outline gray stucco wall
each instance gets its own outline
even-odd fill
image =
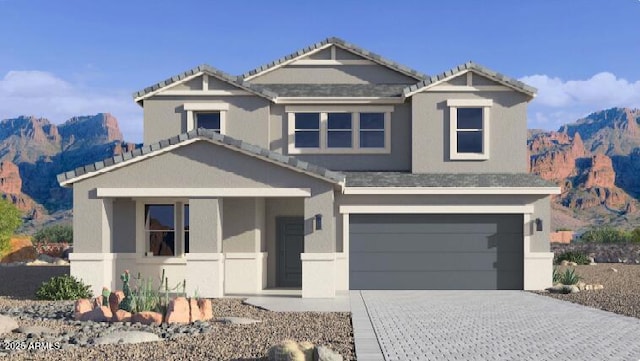
[[[305,252],[334,252],[335,217],[333,205],[333,193],[334,185],[325,181],[214,145],[206,141],[200,141],[157,156],[78,182],[74,186],[74,237],[77,252],[101,252],[101,214],[102,200],[93,197],[96,187],[148,188],[202,187],[213,188],[263,188],[278,187],[311,189],[311,197],[305,200],[305,217],[309,222],[315,214],[323,214],[323,231],[310,230],[306,237]]]
[[[496,173],[500,172],[513,173],[527,173],[526,134],[526,113],[527,99],[525,95],[514,91],[493,91],[489,92],[454,93],[450,92],[434,92],[418,93],[413,96],[412,123],[413,131],[412,136],[413,150],[412,170],[416,173]],[[490,158],[486,160],[450,160],[449,108],[446,104],[448,99],[493,99],[493,105],[490,111]]]
[[[136,253],[136,207],[135,202],[130,199],[113,199],[113,235],[112,252],[117,253]]]
[[[183,108],[184,103],[229,103],[229,109],[226,113],[226,134],[232,137],[237,138],[262,147],[268,148],[268,139],[269,103],[266,99],[255,96],[231,96],[209,97],[200,96],[196,97],[158,96],[144,100],[144,143],[148,144],[172,137],[187,131],[187,113]]]
[[[361,84],[367,83],[380,84],[414,84],[418,82],[416,79],[409,77],[380,65],[350,65],[328,66],[285,66],[266,73],[258,77],[251,79],[250,82],[257,84]]]
[[[224,206],[225,201],[221,199],[192,199],[189,201],[190,213],[190,227],[189,231],[190,235],[189,253],[218,253],[221,249],[218,228],[220,224],[224,219],[221,210]]]
[[[277,260],[276,247],[276,217],[287,217],[304,216],[304,204],[302,199],[296,198],[267,198],[265,201],[265,218],[266,222],[265,227],[265,239],[266,247],[262,250],[268,252],[267,265],[267,287],[276,287],[276,264]]]
[[[531,237],[531,252],[550,252],[550,240],[551,218],[551,195],[537,200],[534,204],[535,212],[531,217],[532,229],[535,229],[535,219],[538,218],[542,219],[543,223],[543,231],[534,231],[530,233]]]
[[[394,110],[391,114],[391,154],[318,154],[294,155],[299,159],[334,170],[373,171],[411,171],[411,161],[411,136],[411,103],[394,105]],[[270,124],[270,150],[285,154],[287,154],[288,142],[288,123],[287,114],[283,105],[273,105],[271,109]],[[353,105],[354,109],[360,109],[364,112],[368,111],[366,105]],[[317,109],[321,110],[323,106],[319,105]]]
[[[223,252],[260,252],[264,228],[264,198],[225,198],[223,208]]]

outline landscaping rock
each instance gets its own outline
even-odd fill
[[[131,316],[131,323],[136,323],[137,322],[146,325],[153,325],[151,324],[159,325],[162,323],[163,317],[159,312],[146,311],[136,313]]]
[[[604,289],[604,286],[601,284],[596,284],[594,285],[593,286],[593,290],[600,290]]]
[[[580,291],[578,287],[575,285],[564,285],[563,288],[563,293],[567,294],[570,293],[577,293]]]
[[[103,306],[103,296],[99,296],[92,298],[91,302],[92,306],[93,309],[98,308]]]
[[[117,291],[115,292],[111,292],[111,293],[109,297],[109,306],[113,314],[115,314],[119,308],[120,303],[124,298],[125,297],[123,292],[121,291]]]
[[[20,326],[20,327],[12,331],[15,333],[30,334],[36,335],[51,334],[57,333],[50,328],[42,326]]]
[[[221,317],[214,320],[217,322],[221,322],[227,324],[234,324],[245,325],[263,322],[261,320],[251,319],[252,318],[236,317]]]
[[[130,344],[146,342],[153,342],[162,340],[155,334],[150,332],[136,331],[117,331],[94,339],[93,343],[97,345],[112,344]]]
[[[82,315],[80,320],[85,321],[104,322],[112,320],[113,315],[109,307],[105,306],[100,306]]]
[[[189,321],[193,322],[201,320],[202,316],[200,309],[198,305],[198,301],[196,299],[191,298],[189,301],[190,316]]]
[[[50,256],[46,254],[39,254],[36,260],[39,261],[51,264],[55,262],[55,257]]]
[[[268,351],[268,357],[269,361],[307,361],[305,355],[302,350],[300,350],[298,343],[294,341],[290,340],[285,340],[279,344],[272,346]]]
[[[81,319],[83,314],[87,313],[93,309],[91,302],[87,299],[79,299],[75,302],[74,309],[74,318],[75,320],[79,320]]]
[[[560,284],[557,284],[552,287],[547,288],[546,290],[551,293],[563,293],[563,289],[564,285]]]
[[[313,358],[314,361],[343,361],[342,355],[325,346],[319,346],[315,348]]]
[[[190,323],[190,307],[189,303],[186,298],[182,297],[177,297],[169,302],[167,309],[167,312],[165,320],[166,323]]]
[[[18,323],[13,319],[7,316],[1,315],[0,316],[0,334],[9,333],[11,332],[19,327]]]
[[[131,322],[132,317],[132,313],[120,309],[113,313],[112,321],[115,322]]]
[[[206,321],[213,319],[213,311],[212,304],[210,299],[199,299],[198,302],[198,306],[200,310],[201,314],[201,320]]]
[[[586,284],[587,283],[582,282],[578,282],[576,285],[576,288],[577,286],[580,291],[585,290]]]
[[[613,268],[610,268],[611,271],[615,273],[619,272],[618,271],[617,269],[612,267]]]
[[[67,260],[69,260],[69,254],[72,253],[73,253],[73,247],[71,246],[64,249],[61,255],[62,259]]]
[[[61,266],[64,266],[69,265],[69,262],[66,261],[60,258],[56,258],[53,264]]]

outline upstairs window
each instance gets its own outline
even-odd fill
[[[295,113],[295,148],[318,148],[320,145],[320,113]]]
[[[327,113],[327,146],[330,148],[352,148],[352,113]]]
[[[359,142],[361,148],[385,148],[385,128],[384,113],[359,113],[359,123],[360,127]]]
[[[226,118],[229,108],[229,104],[220,102],[202,102],[200,103],[187,103],[183,104],[183,108],[186,113],[186,127],[185,131],[192,131],[200,128],[212,130],[217,133],[226,134],[225,129]]]
[[[221,116],[220,112],[199,112],[195,114],[195,129],[200,128],[212,130],[217,133],[221,133]]]
[[[451,99],[446,103],[449,107],[450,117],[450,159],[455,160],[484,160],[489,159],[489,123],[490,109],[493,101],[484,99]]]

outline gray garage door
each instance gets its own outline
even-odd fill
[[[420,214],[358,215],[351,214],[350,219],[350,289],[523,289],[523,215],[424,215]]]

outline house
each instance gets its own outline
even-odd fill
[[[337,38],[329,38],[241,75],[231,76],[205,64],[135,93],[135,100],[144,110],[144,146],[140,149],[58,175],[59,184],[73,188],[75,254],[71,255],[71,273],[99,290],[103,286],[117,287],[119,274],[125,270],[153,277],[165,269],[171,284],[186,280],[188,292],[210,297],[238,294],[262,294],[276,288],[299,289],[303,297],[333,297],[339,291],[356,289],[541,289],[550,286],[553,254],[549,251],[550,195],[559,193],[558,187],[527,173],[526,128],[526,105],[535,95],[535,88],[471,62],[430,77]]]

